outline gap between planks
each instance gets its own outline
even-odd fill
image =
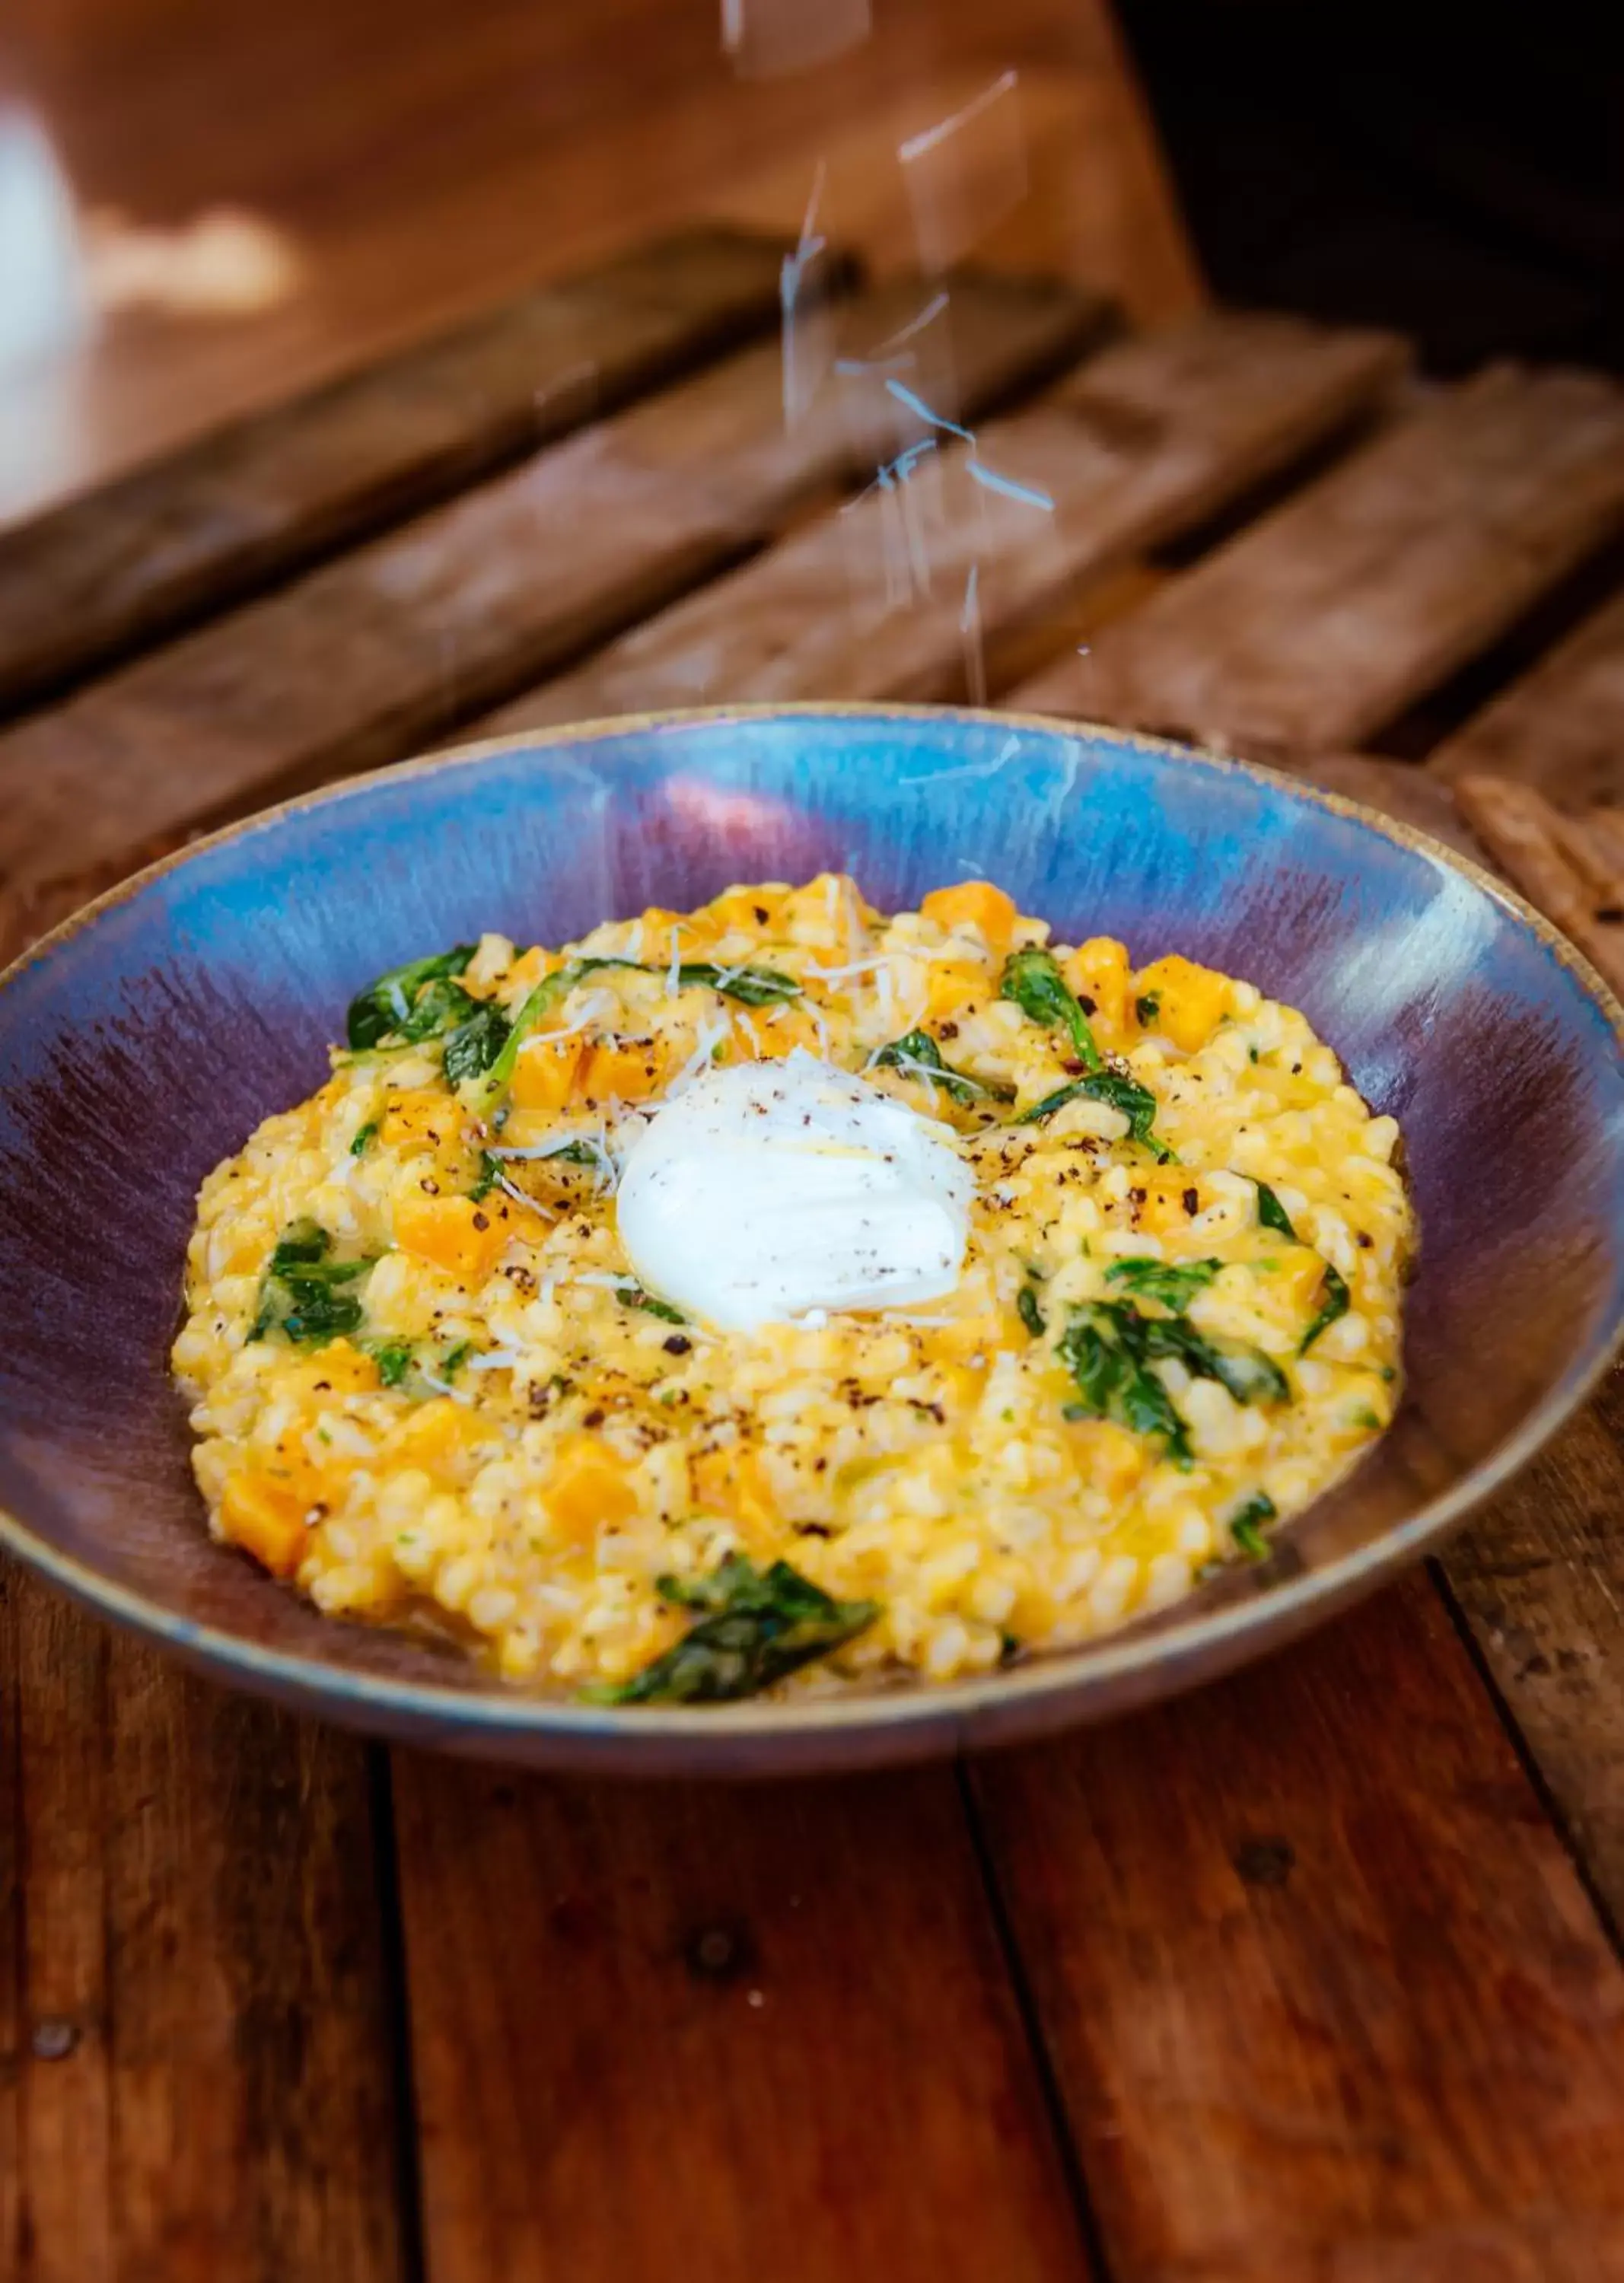
[[[1624,527],[1624,391],[1597,375],[1503,367],[1433,396],[1347,462],[1173,581],[1142,611],[1105,632],[1086,658],[1061,659],[1011,694],[1011,705],[1121,722],[1254,754],[1303,758],[1361,744],[1487,645],[1569,572]]]

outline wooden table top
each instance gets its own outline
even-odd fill
[[[376,1747],[213,1692],[6,1570],[0,1582],[0,2271],[28,2278],[690,2283],[1426,2283],[1624,2277],[1624,1396],[1615,1380],[1507,1496],[1428,1566],[1311,1640],[1218,1687],[1118,1726],[956,1766],[744,1791],[527,1779]],[[1230,741],[1416,818],[1500,863],[1620,980],[1624,921],[1624,390],[1594,376],[1501,370],[1445,392],[1417,389],[1395,339],[1222,313],[1129,335],[1085,289],[992,273],[860,285],[837,313],[845,353],[870,353],[946,291],[952,350],[930,374],[995,467],[1054,504],[990,496],[972,550],[950,522],[920,524],[931,579],[853,585],[851,562],[885,560],[885,498],[864,491],[886,439],[826,396],[785,429],[778,331],[780,246],[706,230],[527,299],[0,537],[0,884],[10,945],[199,825],[449,736],[682,699],[981,695]],[[984,645],[967,649],[962,620],[972,561]]]

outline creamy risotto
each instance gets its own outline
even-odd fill
[[[1217,1562],[1263,1557],[1271,1531],[1322,1492],[1388,1423],[1398,1396],[1401,1287],[1414,1233],[1389,1118],[1372,1115],[1300,1013],[1175,954],[1140,965],[1113,939],[1064,945],[990,884],[962,882],[886,918],[843,876],[733,889],[690,916],[655,908],[551,951],[488,935],[386,974],[356,997],[325,1086],[270,1119],[203,1184],[173,1366],[193,1407],[196,1469],[214,1531],[335,1616],[434,1629],[514,1681],[629,1703],[706,1701],[912,1675],[941,1681],[1079,1642],[1181,1597]]]

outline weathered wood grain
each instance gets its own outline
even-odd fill
[[[1249,2283],[1334,2275],[1339,2283],[1577,2283],[1624,2269],[1624,1967],[1620,1967],[1433,1591],[1417,1577],[1316,1638],[1219,1687],[1120,1726],[980,1763],[972,1774],[993,1860],[1079,2146],[1110,2272],[1118,2277]]]
[[[385,2010],[365,1747],[207,1688],[128,1640],[104,1632],[5,1564],[0,1576],[0,2274],[33,2283],[275,2283],[317,2274],[336,2283],[398,2283],[403,2272],[391,2044]]]
[[[1443,743],[1428,759],[1427,768],[1446,780],[1477,775],[1501,775],[1532,783],[1560,807],[1578,810],[1593,802],[1624,802],[1624,596],[1617,597],[1588,619],[1531,671]]]
[[[780,352],[775,340],[619,416],[241,612],[144,658],[0,738],[0,877],[23,885],[61,872],[61,819],[76,818],[76,861],[88,865],[153,836],[294,787],[398,758],[471,717],[763,541],[798,502],[869,471],[922,431],[922,424],[869,374],[819,390],[802,417],[785,426]],[[968,278],[956,284],[935,393],[971,416],[1066,362],[1098,330],[1102,305],[1067,287]],[[865,350],[918,311],[921,287],[903,279],[848,305],[852,342]]]
[[[440,339],[422,344],[277,409],[215,432],[166,459],[0,534],[0,707],[35,699],[116,656],[132,652],[471,484],[777,319],[781,244],[717,228],[690,230],[585,274],[541,289]]]
[[[1463,775],[1454,782],[1455,799],[1464,816],[1504,873],[1590,960],[1615,991],[1624,993],[1624,852],[1617,813],[1594,811],[1589,817],[1564,815],[1532,785],[1503,776]]]
[[[1220,316],[1105,349],[1046,406],[982,427],[973,458],[963,445],[925,458],[902,486],[871,492],[621,637],[581,667],[479,724],[480,735],[694,702],[805,698],[982,698],[984,651],[1052,610],[1084,582],[1205,518],[1379,396],[1404,365],[1402,345],[1382,334],[1327,331],[1284,318]],[[1046,494],[1050,510],[988,490],[972,477],[980,465]]]
[[[1451,1543],[1441,1561],[1448,1582],[1618,1933],[1624,1931],[1624,1557],[1619,1529],[1624,1511],[1624,1383],[1616,1370],[1594,1404],[1558,1438],[1491,1511]]]
[[[532,2283],[821,2283],[840,2274],[906,2283],[1064,2283],[1089,2271],[951,1772],[746,1788],[591,1786],[472,1771],[402,1753],[394,1761],[428,2267],[433,2283],[481,2283],[498,2273]]]
[[[1498,368],[1434,400],[1175,582],[1143,612],[1105,632],[1088,657],[1064,661],[1014,692],[1011,704],[1150,727],[1239,750],[1305,756],[1360,744],[1503,631],[1545,590],[1624,524],[1624,392],[1598,375]]]

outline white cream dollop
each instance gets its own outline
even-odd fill
[[[659,1108],[624,1156],[618,1195],[619,1231],[637,1277],[649,1290],[721,1330],[747,1330],[816,1311],[885,1308],[937,1299],[955,1290],[966,1248],[973,1179],[943,1127],[800,1048],[784,1061],[730,1065],[712,1071]]]

